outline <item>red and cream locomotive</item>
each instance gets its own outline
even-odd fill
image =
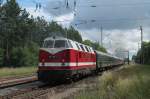
[[[52,37],[44,40],[43,48],[40,48],[39,57],[39,62],[38,77],[40,81],[50,81],[64,79],[70,79],[74,78],[78,76],[85,75],[94,71],[96,67],[96,56],[94,50],[90,47],[77,42],[72,40],[61,37]]]
[[[91,73],[100,71],[113,66],[117,66],[123,64],[123,60],[113,56],[98,51],[94,51],[92,47],[85,45],[69,39],[61,37],[51,37],[44,40],[44,43],[42,48],[40,48],[39,55],[39,60],[38,75],[38,79],[41,81],[48,82],[65,80],[66,79],[72,79],[77,78],[81,76],[86,75]]]

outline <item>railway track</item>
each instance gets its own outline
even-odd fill
[[[97,78],[100,76],[91,76],[87,77],[76,82],[74,82],[70,84],[63,83],[59,84],[52,85],[48,84],[45,84],[38,81],[34,81],[26,83],[22,83],[12,86],[11,86],[4,88],[0,89],[0,99],[62,99],[62,97],[67,97],[67,95],[71,95],[71,93],[78,92],[78,91],[83,89],[84,88],[88,87],[90,86],[88,85],[93,86],[97,80]],[[112,69],[112,71],[116,71],[121,69],[119,68],[116,68]]]
[[[30,77],[16,78],[17,79],[4,80],[0,81],[0,89],[6,88],[17,85],[28,83],[32,82],[37,81],[37,77],[36,76],[32,76]]]
[[[0,89],[0,99],[13,99],[11,98],[17,95],[22,94],[29,92],[32,92],[30,91],[38,89],[38,86],[42,86],[42,83],[41,83],[37,81],[33,81],[33,82],[24,83],[12,86],[10,86],[6,88]]]
[[[3,93],[1,94],[0,95],[0,99],[60,99],[65,96],[69,94],[67,93],[71,93],[69,95],[74,92],[83,88],[83,87],[81,88],[80,86],[86,84],[84,83],[90,80],[88,79],[93,79],[93,77],[89,77],[87,78],[86,78],[77,82],[74,82],[70,84],[62,83],[63,84],[50,85],[46,85],[41,83],[37,81],[38,82],[33,82],[28,84],[16,85],[18,86],[11,87],[4,89],[1,91],[0,90],[0,94],[1,92]],[[11,92],[6,92],[9,90]],[[71,89],[73,88],[74,90]],[[86,85],[85,87],[87,87]]]
[[[79,80],[79,81],[68,84],[69,83],[61,83],[50,85],[52,84],[45,84],[38,81],[26,83],[19,84],[0,89],[0,99],[48,99],[45,97],[53,97],[49,99],[59,99],[64,93],[65,95],[67,94],[63,92],[67,92],[65,91],[72,88],[75,88],[74,93],[77,90],[82,89],[79,87],[74,87],[77,85],[81,85],[78,83],[84,82],[84,80],[89,79],[93,79],[93,77],[91,78],[92,77],[88,77],[82,80]],[[71,93],[74,91],[70,90],[66,93]],[[60,97],[56,95],[55,97],[55,94],[59,94],[61,95]],[[47,94],[49,95],[51,96],[47,96]]]

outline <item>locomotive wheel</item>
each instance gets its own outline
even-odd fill
[[[78,81],[80,77],[78,74],[76,75],[74,75],[72,79],[74,82]]]
[[[66,78],[65,82],[66,84],[70,84],[74,81],[70,78]]]

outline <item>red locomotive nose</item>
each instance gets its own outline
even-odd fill
[[[43,58],[42,60],[42,66],[46,65],[45,64],[45,60]]]

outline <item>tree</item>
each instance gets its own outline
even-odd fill
[[[27,40],[25,40],[29,37],[27,36],[28,34],[28,30],[29,32],[30,28],[28,28],[28,17],[29,15],[24,8],[24,10],[21,10],[21,9],[16,1],[17,0],[7,0],[5,4],[3,6],[2,4],[1,10],[0,23],[1,29],[0,27],[1,34],[0,32],[0,37],[2,37],[2,40],[1,41],[3,42],[2,47],[4,50],[4,65],[8,65],[7,66],[11,65],[11,54],[13,47],[22,46],[24,46]]]
[[[92,47],[93,46],[93,42],[89,40],[84,40],[83,42],[84,44]]]
[[[139,50],[135,58],[136,63],[150,64],[150,42],[143,42],[142,44],[143,48]]]
[[[3,50],[4,51],[1,47],[0,49],[0,68],[3,64],[3,59],[4,55],[2,54],[4,54]]]
[[[17,36],[14,36],[18,33],[16,32],[17,26],[17,19],[20,13],[20,8],[18,4],[17,4],[15,0],[7,0],[7,2],[2,6],[2,10],[1,23],[1,35],[3,38],[3,42],[5,43],[3,47],[4,47],[5,62],[3,62],[7,64],[5,65],[9,65],[10,63],[10,52],[12,48],[13,45],[14,47],[15,43],[14,41],[16,40]]]
[[[82,42],[82,38],[79,32],[76,30],[71,26],[70,26],[68,30],[66,30],[67,33],[66,34],[68,38],[76,41],[81,43]]]
[[[83,44],[93,47],[93,49],[104,52],[105,53],[107,53],[106,49],[104,47],[100,46],[101,45],[97,42],[93,42],[89,40],[86,40],[82,42],[85,43]]]

